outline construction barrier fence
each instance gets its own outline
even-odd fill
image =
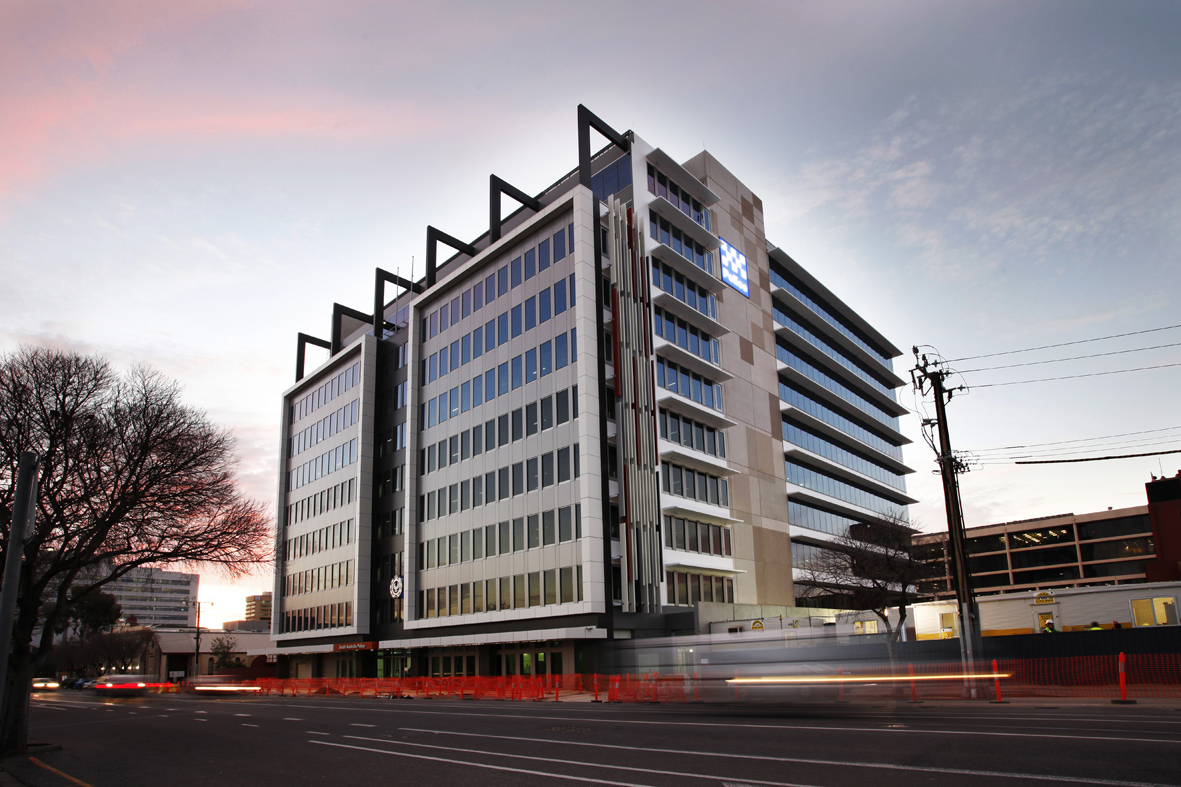
[[[534,701],[582,701],[624,703],[672,703],[756,700],[766,698],[850,701],[890,699],[908,701],[1055,697],[1107,698],[1114,699],[1181,698],[1181,654],[1123,655],[997,660],[967,666],[959,661],[838,666],[783,664],[780,676],[772,665],[761,665],[760,675],[727,677],[715,671],[705,674],[692,673],[592,674],[378,678],[271,678],[221,683],[220,690],[256,693],[261,696],[311,697],[315,696],[406,699],[448,698],[467,700]]]

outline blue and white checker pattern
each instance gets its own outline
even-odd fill
[[[745,255],[729,244],[723,239],[719,238],[720,244],[721,273],[723,281],[746,297],[750,297],[749,288],[747,262]]]

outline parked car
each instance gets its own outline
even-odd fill
[[[97,679],[93,689],[101,696],[139,696],[145,694],[148,686],[144,675],[106,675]]]

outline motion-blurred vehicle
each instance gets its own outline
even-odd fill
[[[146,693],[148,686],[143,675],[106,675],[99,678],[93,687],[97,694],[101,696],[140,696]]]
[[[33,691],[49,691],[56,690],[61,687],[61,683],[55,679],[50,677],[43,677],[39,678],[34,678],[31,685]]]

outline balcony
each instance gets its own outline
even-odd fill
[[[645,158],[666,176],[672,179],[676,185],[696,198],[705,206],[712,206],[719,201],[720,197],[706,186],[660,148],[656,148]]]
[[[714,337],[718,337],[732,332],[715,319],[693,308],[670,293],[656,287],[651,287],[651,296],[653,304],[660,307],[682,319],[688,323]]]
[[[798,408],[789,403],[780,400],[780,409],[782,413],[791,415],[793,419],[812,429],[820,432],[826,437],[839,445],[847,446],[852,450],[868,453],[875,461],[900,474],[906,474],[914,471],[899,460],[829,424],[805,411]]]
[[[664,514],[717,524],[727,525],[743,523],[743,520],[736,519],[731,516],[729,507],[715,505],[696,500],[670,495],[666,493],[661,493],[661,509]]]
[[[879,388],[862,379],[819,350],[806,339],[783,325],[775,324],[775,332],[777,336],[783,338],[792,349],[807,360],[810,364],[866,399],[876,404],[882,409],[900,417],[910,412],[895,399],[885,393]]]
[[[679,345],[668,341],[658,336],[653,336],[654,343],[653,348],[654,352],[672,361],[681,366],[717,382],[725,382],[734,378],[734,375],[726,371],[722,368],[690,352]]]
[[[704,270],[665,244],[657,242],[650,237],[646,240],[652,244],[648,249],[648,253],[709,292],[715,294],[721,292],[725,286],[720,279]]]
[[[659,437],[658,442],[658,453],[662,460],[666,460],[707,473],[720,476],[729,476],[739,472],[731,468],[726,460],[684,446]]]
[[[826,473],[851,483],[867,487],[880,496],[890,498],[900,506],[915,504],[919,502],[898,489],[860,472],[846,467],[828,458],[790,443],[784,443],[784,452],[786,457],[806,460],[806,464],[822,467]]]
[[[654,196],[648,206],[649,210],[654,210],[656,214],[681,231],[684,235],[700,244],[710,251],[717,251],[720,245],[718,238],[683,212],[679,207],[674,205],[666,197]]]
[[[656,387],[656,400],[659,405],[679,414],[717,429],[726,429],[734,426],[738,423],[730,419],[721,412],[663,388]]]
[[[733,558],[729,556],[722,556],[670,549],[666,547],[663,551],[663,561],[665,569],[674,570],[681,569],[704,570],[720,574],[733,575],[744,572],[734,568]]]

